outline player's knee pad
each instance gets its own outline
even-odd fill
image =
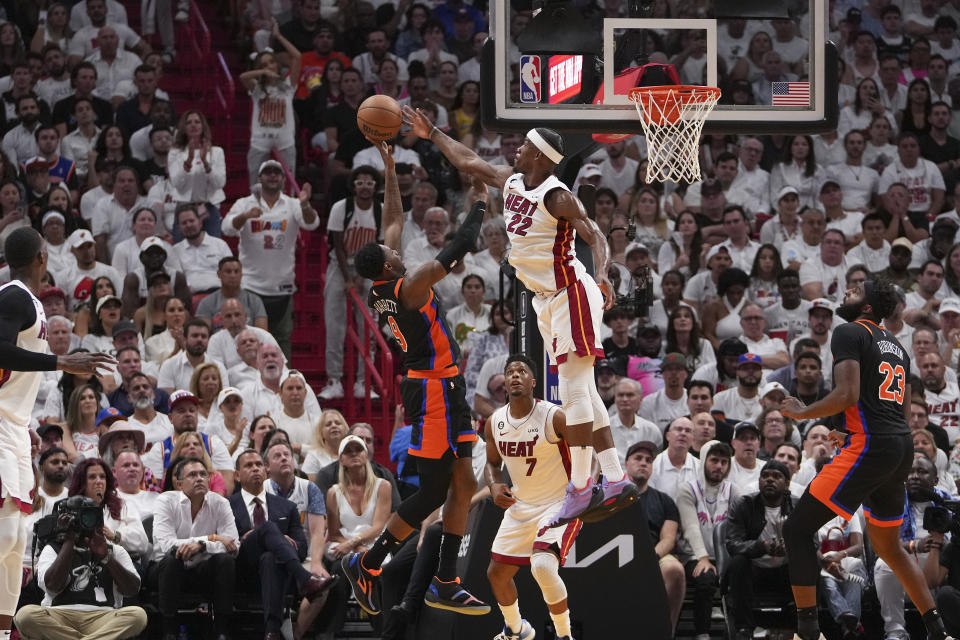
[[[532,575],[540,587],[545,601],[549,606],[567,598],[567,591],[564,583],[559,575],[559,559],[551,552],[534,552],[531,557],[530,565]]]
[[[569,358],[558,366],[559,380],[559,390],[568,426],[594,422],[594,409],[589,386],[594,385],[593,358],[584,358],[568,353]]]

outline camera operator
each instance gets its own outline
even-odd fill
[[[97,526],[87,528],[82,510],[99,515],[99,508],[92,499],[76,495],[60,503],[63,507],[57,509],[57,531],[63,533],[47,538],[36,566],[40,587],[45,593],[42,605],[26,605],[19,610],[14,619],[16,626],[25,637],[53,640],[74,640],[79,637],[94,637],[109,640],[135,637],[146,627],[148,617],[142,608],[134,606],[122,607],[123,598],[133,596],[139,591],[140,580],[129,554],[121,546],[108,544],[102,529],[102,517]]]
[[[922,567],[930,589],[936,591],[935,599],[937,608],[941,613],[947,632],[953,636],[960,634],[960,549],[954,546],[952,541],[947,541],[946,532],[934,531],[930,530],[928,536],[933,542]],[[948,520],[942,528],[956,527],[957,514],[948,512]],[[928,518],[925,513],[925,524],[932,524],[926,521]]]

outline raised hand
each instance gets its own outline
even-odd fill
[[[403,112],[405,122],[410,125],[413,133],[421,138],[428,139],[433,129],[433,125],[429,119],[420,109],[414,110],[408,105],[403,105]]]

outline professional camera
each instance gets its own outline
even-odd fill
[[[649,265],[639,265],[632,274],[637,286],[633,291],[625,295],[617,294],[614,308],[624,309],[635,318],[646,317],[653,302],[653,279]]]
[[[96,531],[101,529],[104,524],[102,507],[90,498],[80,495],[75,495],[57,502],[54,506],[53,513],[40,519],[34,526],[35,538],[40,544],[46,544],[53,540],[61,541],[65,535],[72,532],[77,538],[88,538]]]
[[[924,510],[923,523],[923,528],[929,532],[942,534],[951,533],[954,535],[960,534],[960,500],[939,500]]]

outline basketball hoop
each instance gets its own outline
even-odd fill
[[[648,147],[648,164],[645,179],[647,183],[668,181],[693,183],[702,180],[698,158],[699,142],[705,120],[720,98],[721,92],[719,88],[681,85],[638,87],[630,90],[629,97],[635,104]]]

